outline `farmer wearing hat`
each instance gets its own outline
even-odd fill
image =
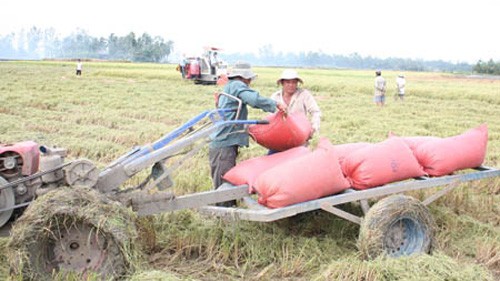
[[[250,64],[241,62],[235,64],[233,68],[227,75],[228,82],[223,89],[223,93],[234,97],[242,101],[242,105],[240,111],[233,110],[224,112],[224,120],[233,120],[237,118],[239,120],[247,120],[248,114],[248,105],[254,108],[260,109],[266,112],[274,112],[277,110],[286,111],[286,105],[266,97],[260,96],[259,92],[250,88],[250,84],[257,76],[252,70]],[[249,136],[243,129],[243,125],[236,125],[234,126],[225,126],[218,129],[212,136],[212,141],[209,147],[209,158],[213,187],[216,189],[223,183],[222,176],[229,170],[236,165],[239,147],[245,146],[249,146]],[[217,109],[234,109],[238,108],[238,101],[224,95],[219,95],[216,102]],[[217,204],[223,206],[231,206],[235,205],[236,201],[229,201]]]
[[[313,130],[311,137],[315,133],[319,134],[321,114],[320,109],[312,94],[307,90],[298,87],[300,82],[301,86],[304,82],[299,76],[296,70],[290,69],[285,69],[277,81],[277,85],[281,85],[282,89],[272,94],[270,99],[283,103],[287,105],[287,111],[290,113],[300,112],[309,117]]]

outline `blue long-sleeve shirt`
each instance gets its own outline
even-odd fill
[[[268,112],[274,112],[276,109],[277,102],[269,98],[260,96],[260,93],[250,88],[243,82],[239,80],[230,80],[223,88],[224,93],[234,96],[242,101],[242,106],[238,120],[247,120],[248,116],[248,105],[254,108],[258,108]],[[247,133],[242,131],[243,129],[243,125],[223,126],[211,136],[212,140],[210,146],[213,148],[218,148],[236,145],[241,146],[249,146],[249,137]],[[220,94],[217,106],[220,109],[234,109],[234,111],[225,112],[224,116],[225,120],[235,120],[237,112],[238,102],[235,100]]]

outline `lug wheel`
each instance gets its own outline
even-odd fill
[[[360,230],[360,234],[358,242],[358,247],[365,258],[374,258],[382,254],[385,254],[392,257],[396,257],[420,253],[430,253],[434,238],[435,223],[427,207],[413,197],[401,195],[394,195],[381,200],[371,207],[362,222]]]
[[[107,198],[94,189],[81,187],[77,189],[67,188],[59,188],[40,197],[28,207],[23,215],[14,225],[11,232],[11,239],[7,246],[7,253],[12,273],[24,276],[31,276],[33,280],[49,280],[55,276],[77,276],[82,279],[86,279],[93,275],[99,276],[104,280],[112,280],[121,278],[133,270],[138,255],[137,248],[133,243],[137,236],[137,231],[135,225],[135,214],[120,204]]]
[[[85,224],[79,225],[72,224],[69,229],[60,230],[53,234],[55,239],[48,246],[47,251],[50,267],[56,270],[81,273],[101,267],[108,257],[108,251],[112,248],[111,241],[93,227]]]

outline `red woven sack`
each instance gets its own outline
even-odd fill
[[[486,154],[488,137],[488,131],[487,124],[483,124],[459,135],[451,137],[432,140],[418,146],[414,151],[418,161],[423,166],[426,173],[432,176],[439,176],[446,175],[458,170],[469,168],[474,168],[480,166],[483,162]]]
[[[419,146],[429,141],[438,140],[442,138],[431,136],[414,136],[412,137],[400,137],[409,147],[413,152]],[[388,137],[399,137],[395,134],[391,132],[389,132]]]
[[[318,142],[317,147],[316,149],[333,150],[335,149],[334,145],[325,137],[321,137]],[[338,153],[336,150],[336,155],[338,155]]]
[[[239,185],[248,184],[249,187],[253,186],[256,178],[262,173],[278,165],[305,155],[310,153],[310,149],[304,146],[300,146],[285,151],[253,158],[241,162],[224,174],[223,179],[228,182],[234,185]]]
[[[277,151],[282,151],[305,144],[312,132],[312,126],[306,116],[301,113],[297,113],[289,114],[285,116],[283,112],[279,111],[273,114],[269,115],[264,119],[269,120],[269,124],[261,125],[253,125],[249,126],[249,135],[259,144],[269,149]]]
[[[320,148],[302,157],[276,166],[260,175],[257,179],[255,186],[256,191],[259,195],[258,202],[270,208],[276,208],[320,198],[324,196],[334,194],[346,189],[349,187],[349,183],[343,175],[334,150],[324,149]]]
[[[411,150],[400,137],[389,138],[382,142],[368,145],[355,151],[347,156],[344,161],[342,167],[344,173],[354,189],[366,189],[401,180],[405,180],[411,178],[421,176],[425,174]]]
[[[339,159],[339,163],[342,165],[346,157],[356,151],[369,145],[371,144],[367,142],[356,142],[358,143],[353,143],[341,144],[335,145],[335,149],[337,153]]]
[[[317,148],[330,149],[334,149],[335,153],[338,158],[341,165],[345,157],[353,152],[370,144],[371,143],[365,142],[350,143],[344,144],[338,144],[334,145],[326,138],[322,137],[319,141],[317,147]]]

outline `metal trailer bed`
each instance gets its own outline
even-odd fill
[[[436,228],[434,220],[427,206],[462,183],[484,179],[500,177],[500,169],[481,166],[477,168],[463,171],[459,174],[432,178],[422,177],[388,184],[364,190],[357,190],[349,189],[344,192],[313,200],[273,209],[268,208],[257,203],[248,193],[248,185],[235,186],[225,184],[216,190],[176,197],[164,198],[154,202],[150,200],[132,203],[133,209],[141,216],[155,214],[189,208],[196,208],[202,213],[231,220],[244,220],[262,222],[270,222],[315,210],[324,210],[341,218],[360,225],[359,235],[357,245],[362,256],[366,258],[374,258],[383,254],[393,257],[397,257],[419,253],[430,253],[434,245],[434,239]],[[430,188],[444,186],[422,201],[403,194],[405,192]],[[364,218],[338,208],[337,205],[359,201]],[[221,207],[207,205],[234,199],[241,199],[247,207]],[[371,206],[367,203],[369,199],[380,199]]]
[[[361,224],[361,218],[333,206],[359,201],[365,214],[369,211],[368,199],[372,199],[405,192],[442,186],[446,186],[421,202],[425,205],[430,204],[456,187],[461,183],[496,177],[500,176],[500,169],[481,166],[477,168],[464,171],[467,173],[437,177],[420,177],[410,180],[392,183],[364,190],[349,189],[344,192],[313,200],[299,203],[279,208],[271,209],[257,203],[255,199],[249,196],[247,185],[236,186],[226,183],[217,190],[204,192],[177,197],[156,198],[163,201],[149,202],[145,204],[133,204],[134,210],[141,216],[189,208],[198,208],[202,212],[218,216],[250,221],[269,222],[293,216],[298,214],[320,209],[324,210],[357,224]],[[234,199],[241,199],[247,207],[229,207],[207,206],[206,205]]]

